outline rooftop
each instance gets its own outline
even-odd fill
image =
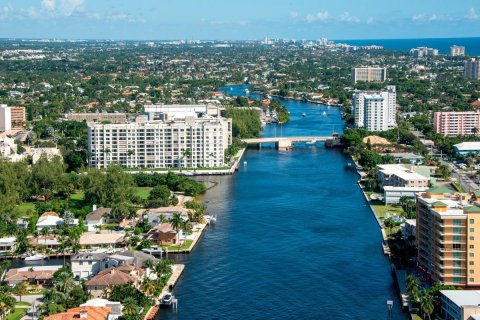
[[[441,290],[440,292],[458,306],[476,306],[480,305],[480,290]]]
[[[455,148],[460,151],[467,151],[471,150],[472,151],[476,151],[480,150],[480,142],[461,142],[463,143],[455,144],[454,147]]]
[[[394,175],[399,177],[404,180],[428,180],[428,178],[421,175],[414,171],[412,171],[408,169],[401,165],[395,164],[386,164],[382,165],[378,165],[378,167],[383,174],[388,175]]]

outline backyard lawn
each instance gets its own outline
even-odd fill
[[[65,201],[68,203],[68,207],[71,209],[76,210],[80,210],[86,206],[85,202],[84,201],[84,193],[82,192],[72,194],[68,199],[61,201]],[[27,211],[32,210],[30,211],[35,211],[35,207],[36,201],[27,201],[29,202],[24,202],[18,205],[17,207],[21,215],[27,215]]]
[[[193,240],[187,240],[181,245],[183,246],[176,246],[176,245],[165,247],[165,246],[161,248],[167,248],[169,252],[171,252],[179,250],[184,250],[189,249],[193,242]]]
[[[20,320],[26,313],[28,309],[28,306],[30,306],[30,303],[24,302],[18,302],[15,307],[14,311],[8,315],[5,319],[8,320]]]
[[[150,191],[153,189],[149,187],[136,187],[135,190],[135,194],[140,197],[140,198],[144,200],[148,199],[149,195],[150,195]]]
[[[400,206],[393,206],[389,205],[379,204],[379,202],[373,202],[372,200],[372,206],[378,218],[383,219],[387,213],[390,213],[390,216],[400,216],[400,214],[404,212],[403,208]]]

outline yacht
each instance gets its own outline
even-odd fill
[[[28,261],[36,261],[43,260],[47,258],[47,256],[42,254],[38,254],[34,253],[36,254],[32,254],[24,258],[26,259],[23,260]]]
[[[160,305],[165,306],[171,306],[173,302],[174,297],[172,293],[168,292],[161,298],[160,303]]]

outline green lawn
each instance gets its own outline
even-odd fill
[[[135,187],[135,194],[140,197],[140,198],[145,200],[148,199],[149,195],[150,195],[150,191],[153,189],[149,187]]]
[[[391,215],[396,215],[398,216],[405,211],[403,209],[401,206],[394,206],[381,204],[378,202],[373,202],[372,200],[372,206],[375,212],[376,216],[380,219],[384,219],[385,216],[387,212],[391,213]]]
[[[27,308],[15,308],[14,312],[10,313],[5,319],[6,320],[19,320],[26,314]]]
[[[24,301],[20,301],[16,303],[16,306],[29,306],[32,305],[28,302]]]
[[[186,240],[186,242],[181,246],[176,246],[176,245],[165,247],[167,246],[163,246],[162,248],[166,248],[171,252],[179,250],[184,250],[189,249],[193,242],[193,240]]]
[[[35,202],[24,202],[17,206],[17,207],[21,215],[26,215],[29,210],[33,212],[35,209]]]

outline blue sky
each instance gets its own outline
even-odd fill
[[[0,37],[110,39],[229,39],[234,40],[272,38],[305,39],[317,39],[323,37],[334,39],[416,38],[431,37],[463,37],[480,36],[480,0],[410,0],[396,1],[374,0],[245,0],[241,1],[219,0],[0,0]]]

